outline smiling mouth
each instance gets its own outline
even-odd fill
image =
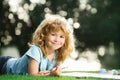
[[[52,43],[55,45],[59,45],[61,44]]]
[[[56,45],[60,45],[61,44],[52,42],[52,44]]]

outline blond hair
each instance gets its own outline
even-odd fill
[[[45,42],[45,38],[48,34],[52,32],[56,32],[61,30],[65,35],[65,42],[63,46],[57,50],[56,51],[56,60],[59,62],[63,62],[72,52],[74,48],[73,33],[71,26],[70,26],[65,18],[59,16],[51,15],[51,16],[44,19],[41,23],[36,30],[33,35],[32,42],[32,44],[39,45],[37,46],[41,47],[42,50],[45,57],[46,57],[48,53],[47,50]]]

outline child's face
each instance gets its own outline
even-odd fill
[[[63,32],[61,31],[57,31],[59,32],[51,32],[48,36],[46,42],[49,49],[54,50],[61,48],[64,44],[65,42],[65,36]]]

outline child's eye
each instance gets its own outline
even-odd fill
[[[51,33],[52,37],[53,36],[57,35],[55,33]]]
[[[65,38],[65,36],[60,36],[60,38]]]

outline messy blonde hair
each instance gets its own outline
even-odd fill
[[[65,42],[63,46],[57,50],[56,51],[56,60],[59,62],[63,62],[72,52],[74,48],[73,33],[71,26],[69,25],[65,18],[58,16],[52,15],[43,20],[36,30],[33,35],[32,42],[32,44],[34,44],[38,45],[42,50],[45,58],[48,54],[48,52],[46,47],[45,40],[46,36],[52,32],[57,32],[61,30],[65,35]]]

